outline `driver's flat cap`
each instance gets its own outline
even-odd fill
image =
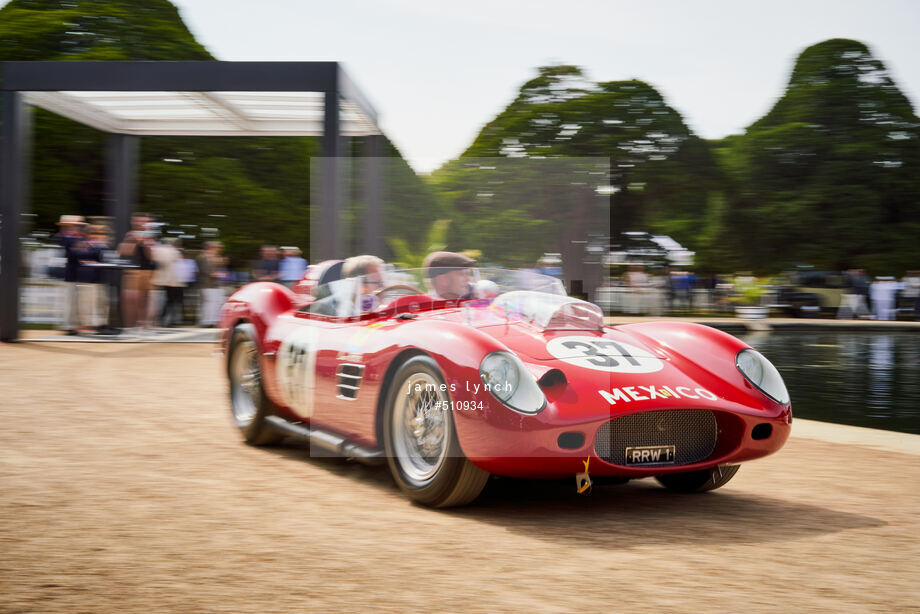
[[[472,266],[476,264],[475,260],[459,253],[442,251],[430,253],[425,259],[423,265],[428,276],[432,277],[449,272],[457,268],[464,268]]]

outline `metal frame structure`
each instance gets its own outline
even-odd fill
[[[0,62],[0,286],[0,340],[15,340],[19,333],[20,228],[22,214],[27,213],[31,133],[29,105],[37,106],[107,132],[107,213],[114,218],[116,235],[120,237],[127,231],[134,201],[140,135],[291,136],[321,136],[322,186],[319,219],[322,230],[310,252],[323,259],[344,256],[342,212],[346,196],[341,158],[348,155],[347,137],[367,137],[367,186],[380,186],[380,172],[375,160],[382,148],[376,112],[337,62],[232,62],[205,61],[149,62]],[[364,247],[378,247],[381,217],[379,189],[368,189],[365,195],[367,222],[362,230]]]

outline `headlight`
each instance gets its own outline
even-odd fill
[[[758,352],[752,349],[743,349],[736,356],[736,366],[748,381],[773,400],[785,405],[790,402],[789,395],[781,376],[771,362]]]
[[[480,376],[487,390],[508,407],[521,413],[530,414],[536,414],[544,408],[546,402],[545,397],[534,379],[520,360],[514,355],[505,351],[496,351],[487,355],[482,361],[480,367]]]

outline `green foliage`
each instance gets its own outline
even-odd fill
[[[93,0],[13,0],[0,10],[0,61],[17,60],[212,60],[210,53],[194,39],[180,18],[176,7],[167,0],[133,0],[129,1]]]
[[[509,266],[532,266],[544,252],[563,252],[572,245],[571,241],[583,238],[589,232],[607,233],[608,222],[608,197],[599,195],[595,190],[598,184],[607,184],[607,165],[590,158],[518,159],[504,160],[468,158],[450,163],[433,175],[431,180],[446,200],[454,220],[448,240],[448,248],[454,251],[473,249],[481,251],[485,262]]]
[[[737,276],[734,280],[734,289],[735,293],[732,298],[732,302],[743,305],[752,306],[760,305],[763,297],[767,291],[768,281],[764,280],[759,280],[753,277],[747,275]]]
[[[422,268],[425,257],[432,252],[444,250],[447,246],[447,233],[452,220],[440,219],[432,223],[428,231],[421,250],[413,250],[407,240],[395,237],[388,240],[394,255],[393,263],[403,268],[413,269]]]
[[[652,86],[640,81],[593,83],[572,65],[539,68],[539,76],[523,85],[517,98],[483,130],[459,160],[446,164],[431,179],[453,205],[464,246],[483,249],[486,259],[511,264],[532,264],[544,251],[569,252],[572,241],[624,231],[643,230],[670,235],[691,249],[701,249],[699,222],[705,214],[710,193],[719,188],[720,173],[707,143],[692,134],[681,118]],[[489,157],[509,158],[495,173],[481,173],[465,164],[465,160]],[[569,168],[559,174],[535,163],[543,157]],[[599,189],[611,185],[617,190],[612,199]],[[502,223],[514,230],[503,237],[496,229]],[[601,172],[596,163],[609,161],[609,166]],[[569,253],[567,261],[582,255]],[[489,194],[487,203],[483,202],[482,194]]]
[[[609,158],[609,181],[616,189],[610,208],[610,232],[640,230],[669,235],[697,253],[697,269],[706,273],[748,268],[763,272],[778,271],[802,262],[826,269],[861,266],[880,273],[895,273],[915,266],[920,259],[920,172],[920,121],[883,66],[861,42],[835,38],[805,49],[800,55],[785,93],[768,113],[741,134],[708,143],[696,137],[653,87],[640,81],[591,83],[576,66],[543,67],[505,110],[485,126],[464,155],[433,174],[432,181],[454,209],[456,242],[483,249],[488,259],[523,263],[553,242],[565,243],[588,230],[577,228],[592,209],[573,206],[586,200],[575,189],[557,193],[536,170],[481,172],[482,158],[526,159],[576,157]],[[514,226],[514,233],[497,241],[491,223],[499,219]],[[545,205],[547,192],[556,199],[552,206]]]
[[[197,228],[216,228],[234,265],[243,266],[257,256],[259,244],[298,245],[309,255],[310,227],[310,159],[319,155],[319,141],[314,138],[145,137],[141,140],[137,210],[149,210],[174,229],[188,228],[197,237],[184,243],[197,248],[202,237]],[[13,0],[0,9],[0,60],[211,60],[215,58],[191,36],[174,5],[165,0]],[[105,134],[37,108],[34,119],[34,147],[32,209],[36,216],[33,229],[52,230],[60,214],[105,215]],[[387,236],[415,244],[422,239],[426,225],[444,214],[434,191],[415,175],[388,140],[381,153],[386,159],[383,182]],[[353,201],[346,206],[346,240],[356,248],[363,203],[361,162],[355,162]],[[359,139],[352,139],[353,153],[361,155]]]
[[[235,265],[244,266],[257,256],[259,246],[264,243],[304,246],[309,245],[309,176],[307,161],[316,144],[315,139],[158,137],[145,140],[145,161],[141,167],[140,208],[170,223],[171,228],[178,229],[184,224],[216,229]],[[230,154],[221,156],[221,149]]]
[[[768,114],[750,126],[745,134],[716,144],[723,167],[736,189],[727,223],[743,265],[760,270],[777,270],[803,262],[826,270],[861,265],[882,274],[912,268],[920,258],[920,242],[916,241],[920,212],[920,123],[906,97],[896,88],[883,64],[864,45],[856,41],[833,39],[807,48],[799,57],[785,93]]]
[[[409,264],[430,251],[432,222],[451,219],[442,241],[449,249],[481,249],[484,261],[514,266],[531,264],[545,251],[563,252],[568,263],[583,256],[572,249],[573,241],[632,229],[667,234],[697,253],[697,269],[703,272],[738,270],[777,271],[802,262],[824,269],[860,266],[879,273],[898,273],[920,261],[920,120],[883,65],[862,42],[834,38],[809,47],[799,56],[783,97],[743,134],[711,142],[698,138],[655,89],[642,81],[592,82],[576,66],[545,66],[521,88],[515,100],[484,128],[467,151],[423,181],[414,174],[389,140],[385,142],[382,188],[386,237],[393,256]],[[158,137],[142,139],[137,207],[157,213],[172,225],[217,228],[236,265],[255,257],[259,243],[295,244],[310,252],[310,158],[320,153],[317,139]],[[0,60],[208,60],[214,58],[192,36],[168,0],[13,0],[0,9]],[[105,134],[46,112],[35,110],[32,204],[37,229],[51,229],[60,214],[103,215]],[[366,194],[362,160],[349,166],[355,187],[347,196],[345,236],[353,252],[359,247]],[[353,153],[360,153],[360,142],[352,140]],[[498,166],[483,159],[504,159]]]
[[[166,0],[147,0],[117,1],[13,0],[0,9],[0,61],[82,60],[209,60],[213,57],[196,42],[180,19],[176,7]],[[61,214],[103,215],[105,194],[105,135],[97,130],[40,109],[35,108],[31,197],[35,229],[54,229],[54,223]],[[146,150],[142,150],[142,166],[151,161]]]
[[[393,240],[402,241],[408,248],[423,251],[429,247],[433,240],[430,234],[431,226],[438,227],[438,220],[447,217],[448,212],[445,201],[432,185],[416,174],[401,156],[397,149],[387,140],[385,154],[388,158],[377,161],[383,165],[383,184],[381,188],[384,206],[384,226],[383,233],[392,252],[379,255],[385,258],[393,257],[403,259],[395,249]],[[435,243],[446,243],[446,239],[440,238]]]

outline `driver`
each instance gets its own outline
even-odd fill
[[[450,300],[473,298],[474,293],[470,268],[475,265],[476,261],[460,253],[439,251],[429,254],[424,261],[425,274],[431,288],[431,296],[441,299]]]

